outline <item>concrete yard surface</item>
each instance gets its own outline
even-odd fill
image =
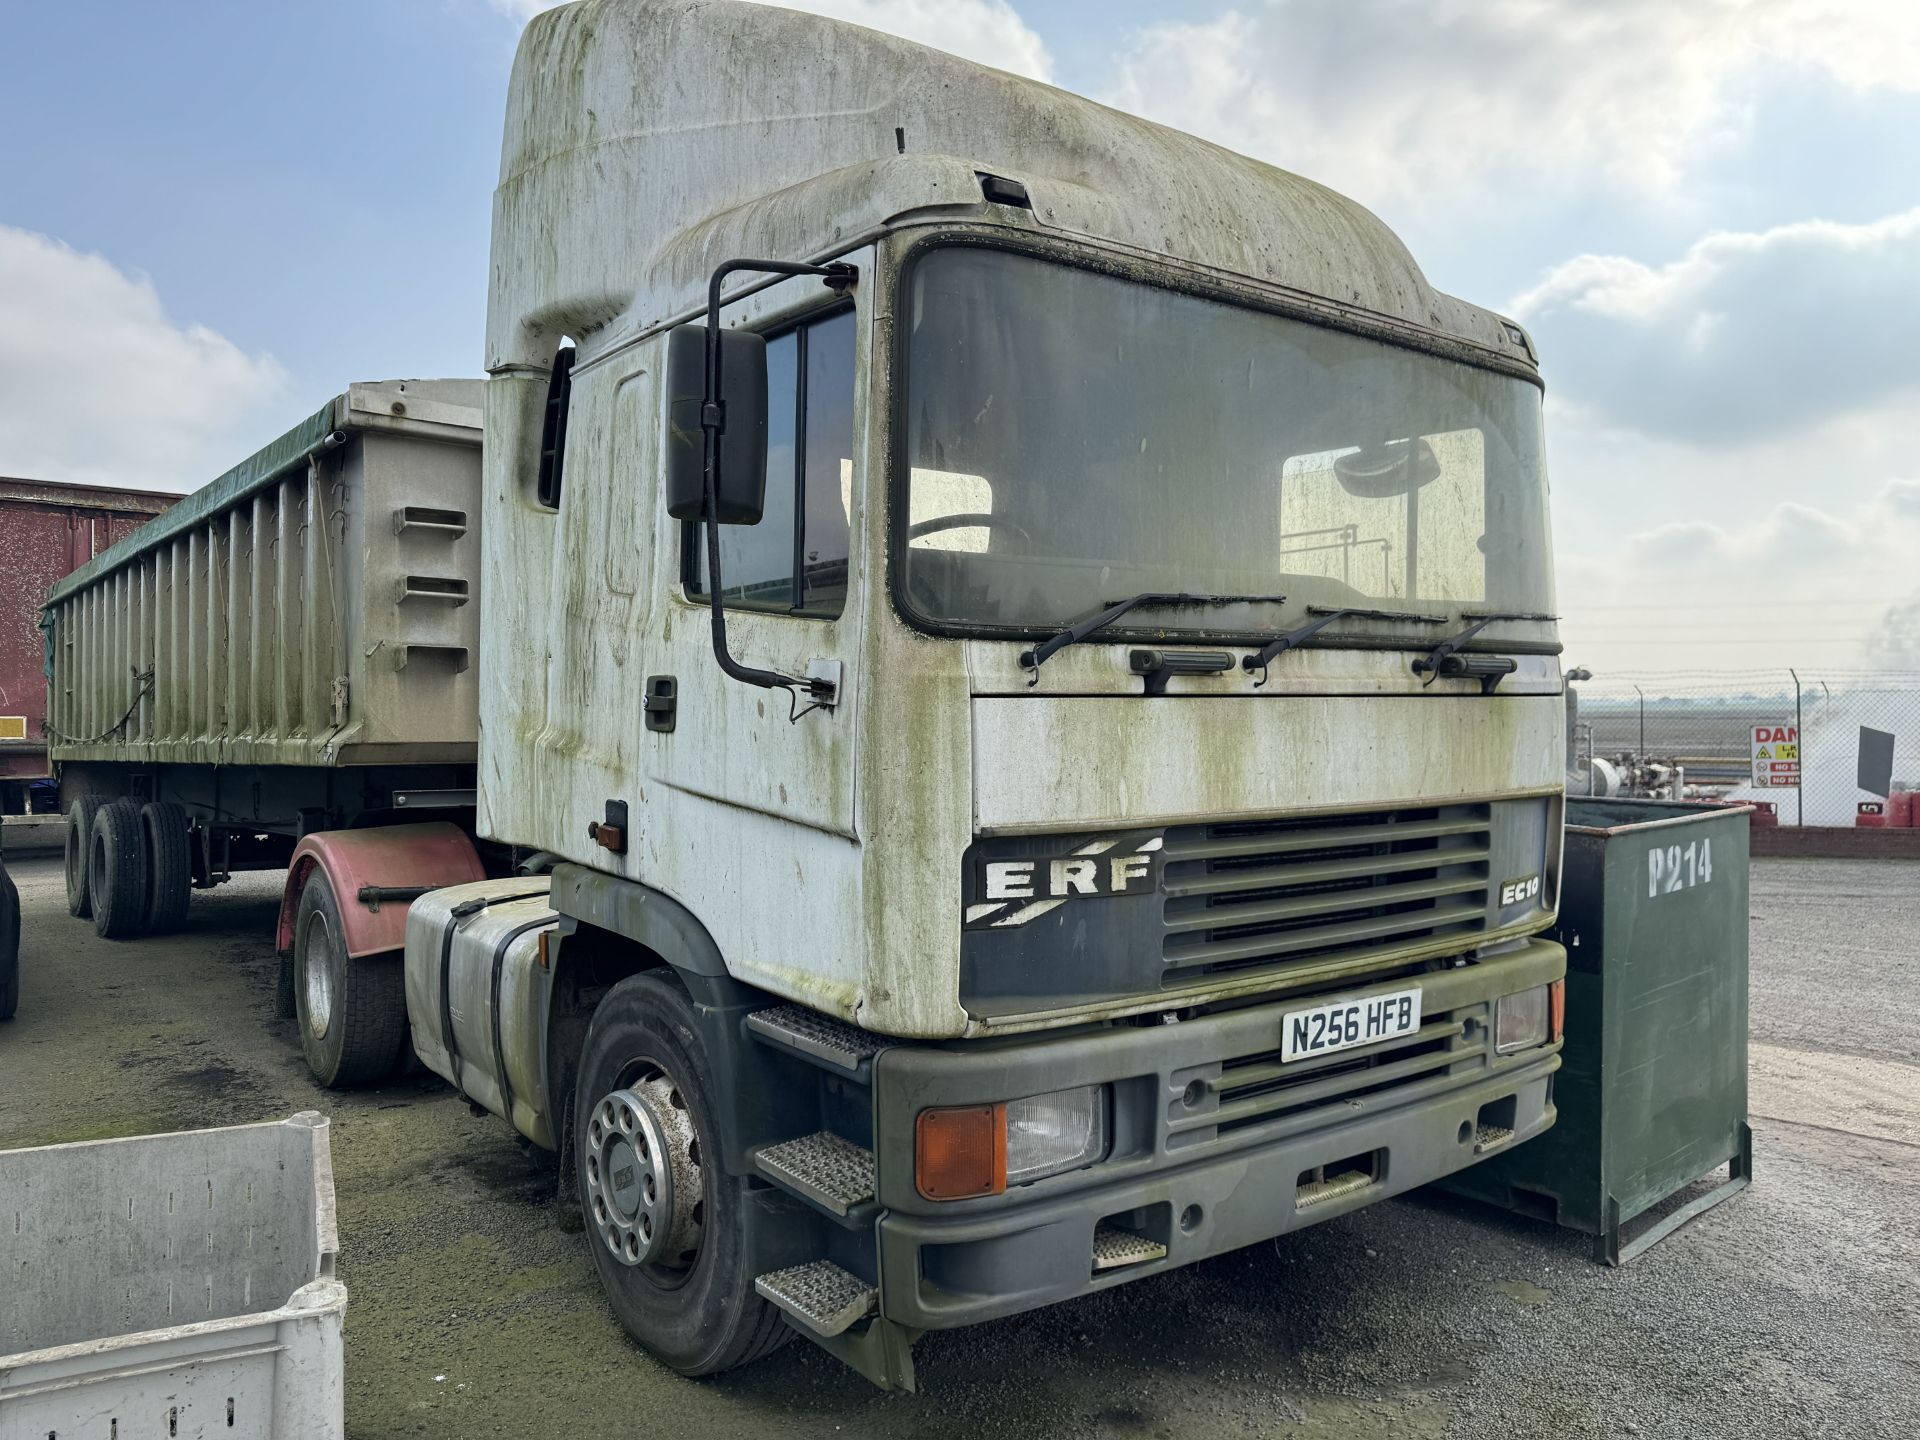
[[[1388,1202],[1276,1241],[1071,1304],[919,1342],[919,1395],[885,1395],[804,1341],[746,1370],[699,1382],[675,1378],[628,1341],[600,1296],[583,1239],[557,1210],[553,1163],[425,1075],[342,1096],[311,1083],[288,1023],[274,1019],[272,933],[280,876],[254,875],[195,898],[189,930],[170,937],[110,943],[66,915],[57,857],[12,861],[24,905],[20,1017],[0,1027],[0,1146],[10,1147],[257,1120],[311,1108],[331,1113],[347,1307],[347,1419],[351,1437],[824,1436],[1406,1437],[1913,1436],[1920,1426],[1920,862],[1759,860],[1753,880],[1752,1078],[1756,1184],[1619,1271],[1590,1264],[1587,1239],[1437,1195]]]

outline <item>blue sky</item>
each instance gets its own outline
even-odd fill
[[[805,5],[1042,77],[1300,171],[1361,199],[1397,228],[1438,287],[1524,316],[1540,342],[1550,387],[1550,452],[1569,658],[1607,670],[1920,664],[1920,144],[1920,6],[1860,0],[1249,0],[1173,8],[1131,0],[811,0]],[[206,0],[192,4],[73,0],[9,7],[0,84],[0,472],[161,487],[195,485],[357,377],[476,372],[485,299],[487,228],[504,89],[516,34],[537,0]]]

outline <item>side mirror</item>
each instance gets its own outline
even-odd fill
[[[1443,468],[1426,438],[1417,438],[1410,442],[1392,442],[1363,448],[1338,457],[1334,462],[1334,474],[1346,493],[1359,498],[1380,499],[1410,495],[1440,477]]]
[[[768,436],[766,343],[762,335],[724,328],[720,333],[721,395],[725,425],[720,434],[716,480],[716,520],[722,524],[751,525],[759,522],[763,514]],[[669,331],[665,374],[668,402],[664,457],[665,486],[668,515],[677,520],[700,520],[705,509],[705,436],[700,419],[706,393],[706,326],[686,323]]]

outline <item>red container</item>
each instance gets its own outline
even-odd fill
[[[1916,791],[1896,791],[1889,797],[1886,814],[1888,828],[1912,828],[1920,823],[1920,806],[1916,806]]]
[[[1885,828],[1889,823],[1884,802],[1878,801],[1863,801],[1858,803],[1855,823],[1857,828]]]
[[[1779,823],[1778,811],[1776,802],[1755,801],[1750,816],[1750,828],[1777,828]]]
[[[46,705],[43,640],[38,624],[41,605],[50,586],[128,535],[179,499],[178,495],[0,478],[0,812],[19,812],[24,805],[26,782],[49,775],[43,727]]]

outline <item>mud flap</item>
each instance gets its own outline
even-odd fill
[[[564,1233],[576,1234],[584,1231],[585,1225],[573,1148],[575,1141],[574,1105],[575,1093],[570,1087],[559,1101],[557,1137],[558,1182],[556,1192],[555,1224]]]
[[[828,1337],[801,1330],[802,1336],[833,1354],[883,1390],[914,1393],[916,1389],[911,1347],[921,1333],[883,1318],[876,1318],[836,1336]]]

